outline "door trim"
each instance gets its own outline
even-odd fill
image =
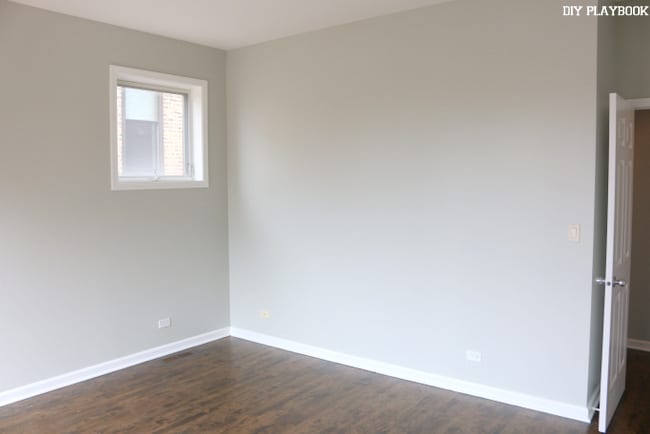
[[[627,347],[630,349],[638,350],[643,351],[650,352],[650,341],[641,340],[635,339],[628,339],[628,343]]]
[[[643,351],[650,352],[650,341],[641,340],[628,338],[628,343],[627,347],[631,349]],[[640,110],[646,110],[650,109],[650,98],[639,98],[637,99],[632,99],[628,100],[632,105],[635,111]]]
[[[632,105],[635,110],[645,110],[650,109],[650,98],[641,98],[637,99],[632,99],[628,100]]]

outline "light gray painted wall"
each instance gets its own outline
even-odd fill
[[[597,27],[595,18],[562,18],[562,1],[502,0],[491,2],[463,0],[347,25],[228,52],[229,185],[231,325],[337,351],[582,406],[588,395],[592,296],[596,146]],[[567,224],[581,223],[583,238],[578,244],[567,242]],[[465,361],[465,349],[481,350],[484,362],[477,364]],[[270,311],[270,320],[259,318],[262,309]]]
[[[216,50],[39,10],[0,0],[0,347],[0,392],[8,389],[229,325],[225,121],[225,53]],[[209,123],[211,188],[207,189],[127,192],[110,192],[109,161],[108,67],[111,63],[206,79],[209,83]],[[157,319],[172,316],[173,328],[157,330]]]
[[[628,18],[616,19],[616,85],[622,95],[627,98],[650,98],[650,54],[647,45],[650,40],[650,20],[646,18]],[[646,252],[650,249],[646,240],[650,239],[647,226],[647,220],[642,219],[644,205],[643,200],[648,201],[640,194],[635,191],[635,205],[633,231],[633,248],[630,293],[630,309],[629,338],[650,341],[650,268]],[[638,178],[643,170],[640,166],[635,168],[635,189],[639,189],[643,184]],[[639,5],[650,5],[650,0],[636,0],[624,3]],[[643,164],[644,159],[635,158],[635,163]]]
[[[650,39],[650,19],[646,17],[625,17],[616,19],[615,33],[616,37],[616,84],[621,95],[626,98],[643,98],[650,97],[650,54],[647,48],[647,44]],[[639,5],[650,5],[650,0],[627,0],[622,4]]]

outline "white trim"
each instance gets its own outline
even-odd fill
[[[628,339],[628,345],[627,345],[629,349],[641,350],[642,351],[650,352],[650,341],[641,340],[633,339]]]
[[[231,336],[270,346],[297,353],[349,366],[405,380],[419,383],[500,402],[589,423],[593,412],[586,406],[574,405],[552,400],[452,378],[382,362],[341,353],[322,348],[242,329],[231,327]]]
[[[61,388],[97,377],[161,357],[196,346],[230,336],[230,329],[227,327],[146,350],[67,373],[54,377],[8,390],[0,393],[0,406],[6,405]]]
[[[209,185],[207,181],[185,180],[150,180],[144,181],[142,180],[126,181],[122,179],[111,183],[111,189],[114,191],[143,190],[177,189],[200,188],[207,188]]]
[[[109,109],[110,165],[111,189],[115,191],[120,190],[140,190],[163,189],[192,188],[209,188],[208,163],[208,82],[204,80],[113,65],[109,65]],[[149,85],[163,89],[171,88],[186,92],[188,97],[188,145],[191,149],[190,157],[194,172],[191,179],[165,179],[145,180],[139,179],[129,180],[118,176],[117,137],[117,112],[116,108],[117,94],[117,86],[119,81],[125,81]]]
[[[382,362],[337,352],[314,346],[242,329],[225,327],[221,329],[202,334],[95,365],[6,391],[0,393],[0,406],[6,405],[116,371],[155,359],[196,346],[231,336],[305,355],[401,379],[487,399],[589,423],[594,413],[599,393],[599,389],[591,394],[587,407],[570,404],[443,376]]]
[[[632,107],[636,110],[645,110],[650,109],[650,98],[640,98],[638,99],[632,99],[627,101],[632,105]]]

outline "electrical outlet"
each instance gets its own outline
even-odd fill
[[[171,318],[167,317],[169,318],[164,318],[159,320],[158,323],[158,329],[171,327]]]
[[[466,350],[466,360],[474,362],[481,362],[482,356],[481,352],[473,350]]]
[[[270,317],[270,312],[266,310],[262,310],[260,313],[260,317],[264,319],[269,319]]]
[[[578,224],[572,224],[568,226],[568,240],[571,242],[580,242],[580,225]]]

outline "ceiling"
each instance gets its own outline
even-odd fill
[[[291,35],[334,26],[364,19],[445,2],[451,0],[11,0],[19,3],[66,14],[137,30],[223,49],[231,49],[255,44]]]

